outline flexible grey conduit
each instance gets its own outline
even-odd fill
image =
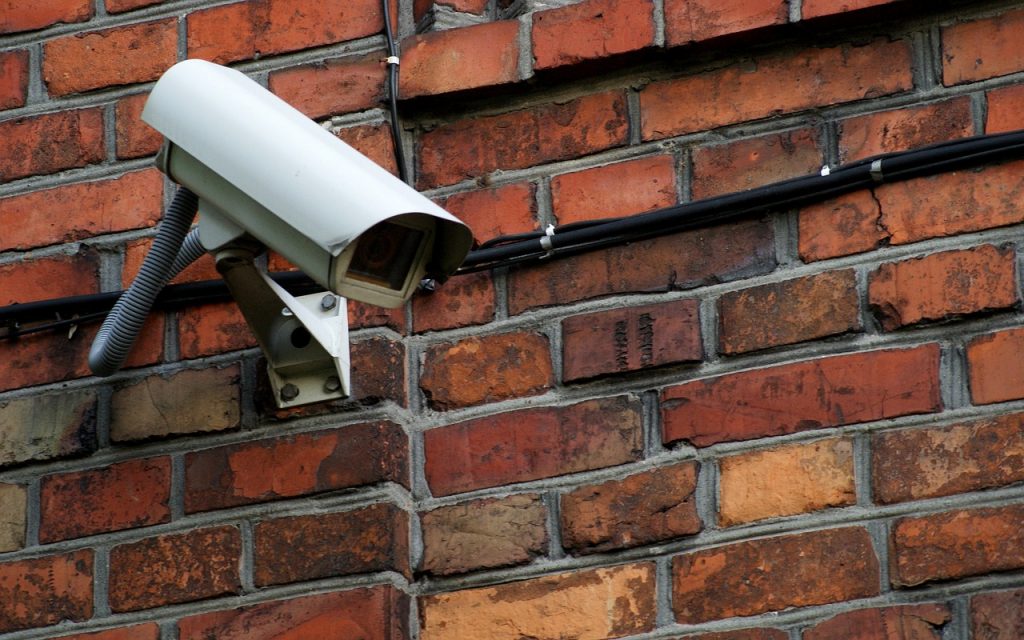
[[[186,268],[205,254],[206,250],[202,245],[200,241],[198,228],[193,228],[186,236],[172,266],[168,276],[168,280],[173,278]]]
[[[172,269],[187,266],[184,262],[184,243],[198,208],[198,197],[187,189],[180,187],[160,224],[153,244],[131,286],[119,299],[101,327],[92,345],[89,356],[89,365],[94,374],[107,377],[120,369],[139,333],[157,296],[172,276]],[[197,236],[190,244],[199,245]]]

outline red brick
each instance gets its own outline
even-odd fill
[[[484,241],[501,236],[532,231],[538,229],[535,189],[535,184],[524,182],[520,182],[494,188],[453,194],[440,204],[471,228],[477,241]]]
[[[990,134],[1014,131],[1024,128],[1024,85],[1014,85],[987,92],[987,104],[985,132]]]
[[[883,504],[952,495],[1007,485],[1024,480],[1024,414],[1010,414],[941,428],[907,429],[877,434],[872,437],[872,483],[874,500]]]
[[[772,226],[761,220],[700,229],[611,247],[565,259],[561,259],[513,271],[509,278],[509,306],[511,314],[518,314],[533,308],[567,303],[621,293],[659,292],[692,288],[702,284],[722,282],[772,271],[776,264]]]
[[[60,96],[112,86],[153,81],[177,61],[177,18],[158,21],[63,37],[44,43],[43,78],[51,95]]]
[[[506,20],[411,36],[403,40],[400,82],[400,95],[406,98],[427,95],[434,95],[510,83],[519,80],[518,20]]]
[[[488,4],[487,0],[414,0],[414,19],[418,22],[432,9],[436,7],[444,7],[453,9],[453,10],[466,13],[481,14],[486,10]]]
[[[390,124],[381,124],[379,125],[364,125],[344,128],[337,131],[335,135],[380,166],[394,175],[398,175],[398,168]]]
[[[897,0],[841,0],[837,2],[836,0],[804,0],[802,7],[802,18],[806,19],[829,15],[845,13],[861,9],[892,3]]]
[[[788,3],[783,0],[665,0],[665,23],[666,39],[669,46],[676,46],[779,24],[785,24],[788,20]]]
[[[247,323],[235,303],[233,301],[224,303],[188,306],[178,312],[179,353],[183,359],[190,359],[254,347],[258,344]]]
[[[39,174],[50,174],[66,169],[81,167],[102,161],[105,156],[102,109],[95,108],[54,113],[0,122],[0,183]]]
[[[122,627],[115,629],[93,633],[79,634],[68,636],[62,636],[57,640],[159,640],[160,636],[160,627],[155,623],[146,623],[128,627]]]
[[[942,102],[877,113],[846,119],[839,123],[839,150],[841,162],[846,163],[877,155],[911,149],[949,140],[970,136],[974,133],[970,98],[965,96]]]
[[[554,384],[549,343],[546,336],[532,333],[509,333],[479,337],[470,337],[458,342],[435,345],[426,350],[419,386],[433,409],[445,410],[541,394]]]
[[[790,636],[786,632],[776,629],[758,628],[756,629],[751,629],[695,635],[690,635],[672,640],[788,640]]]
[[[732,526],[769,518],[794,515],[828,508],[852,505],[856,502],[852,440],[847,439],[832,439],[805,444],[789,445],[725,457],[720,460],[719,525]],[[786,482],[778,482],[783,476]]]
[[[655,606],[655,570],[652,563],[626,565],[545,576],[522,581],[422,597],[420,601],[420,640],[462,640],[470,638],[486,638],[490,640],[559,640],[565,638],[588,640],[629,636],[653,630],[656,624]]]
[[[93,452],[97,448],[96,431],[96,392],[91,390],[80,390],[36,395],[0,402],[0,467],[24,462],[76,456]],[[11,376],[11,361],[5,357],[5,375]],[[4,341],[0,344],[17,344],[12,341]]]
[[[944,637],[943,630],[952,617],[949,606],[944,604],[922,604],[858,610],[837,615],[805,631],[803,636],[804,640],[939,640]]]
[[[93,15],[93,3],[89,0],[47,0],[43,2],[25,2],[21,0],[0,0],[0,34],[36,30],[61,22],[69,23],[80,22],[90,19]]]
[[[24,259],[19,262],[0,265],[0,305],[5,305],[94,293],[99,290],[99,257],[96,252],[83,248],[78,254],[57,256],[34,259]]]
[[[860,423],[906,415],[935,412],[942,408],[939,390],[939,348],[930,344],[911,349],[890,349],[828,357],[747,371],[685,383],[663,390],[662,411],[665,443],[684,440],[701,447],[721,442],[748,440],[814,429]]]
[[[1024,69],[1024,54],[1018,45],[1024,34],[1024,11],[1015,10],[990,18],[952,25],[941,29],[942,44],[943,84],[949,86],[1008,74]]]
[[[6,483],[0,483],[0,513],[4,514],[0,522],[0,552],[6,552],[19,550],[24,547],[26,535],[28,494],[26,485]]]
[[[810,606],[874,596],[879,593],[879,566],[867,531],[857,526],[742,542],[675,557],[673,564],[673,606],[677,622],[687,624],[781,610],[786,608]]]
[[[426,478],[434,495],[439,496],[624,464],[639,459],[642,453],[642,440],[639,402],[626,396],[588,401],[565,407],[532,409],[495,415],[429,430],[424,433]]]
[[[8,632],[21,629],[53,625],[65,620],[80,621],[88,619],[92,616],[93,584],[93,556],[91,550],[80,550],[70,553],[0,564],[0,632]]]
[[[988,404],[1024,398],[1024,363],[1016,356],[1024,346],[1024,329],[1017,328],[980,336],[968,343],[967,352],[971,396],[975,404]]]
[[[293,435],[213,448],[185,455],[185,510],[190,513],[224,508],[385,482],[395,482],[408,486],[408,439],[403,430],[392,422],[360,424],[323,432]]]
[[[105,0],[106,8],[109,13],[120,13],[157,4],[161,4],[164,0]]]
[[[1012,248],[983,245],[971,249],[943,252],[895,263],[885,263],[870,274],[868,289],[869,302],[872,310],[885,330],[889,331],[921,322],[941,320],[951,317],[980,313],[1013,307],[1018,299],[1015,278],[1015,253]]]
[[[164,457],[116,463],[104,468],[46,476],[42,479],[39,536],[41,544],[112,531],[158,524],[170,521],[170,493],[171,471],[170,458]]]
[[[408,596],[389,585],[282,600],[185,617],[178,622],[180,640],[269,640],[273,638],[343,638],[373,640],[408,640],[408,632],[406,628],[409,611]]]
[[[405,311],[404,307],[389,309],[355,301],[348,300],[348,320],[350,329],[377,327],[388,327],[401,334],[405,334],[406,328]]]
[[[540,70],[610,57],[620,54],[638,51],[655,45],[654,4],[652,0],[586,0],[581,3],[534,13],[532,17],[532,50],[534,58],[534,68]]]
[[[673,363],[701,361],[703,353],[698,314],[699,301],[689,299],[635,307],[623,308],[569,317],[562,321],[563,361],[563,380],[569,382],[605,374],[634,371]]]
[[[311,4],[303,0],[255,0],[219,6],[194,12],[187,16],[188,57],[205,59],[222,64],[246,59],[336,43],[376,34],[384,29],[381,6],[378,0],[328,0]]]
[[[1019,589],[1014,591],[1007,591],[977,595],[972,598],[970,610],[974,640],[1016,640],[1024,636],[1024,590]]]
[[[876,41],[867,45],[805,50],[795,55],[774,55],[689,77],[652,83],[640,91],[640,100],[643,138],[647,140],[700,131],[775,115],[897,93],[913,88],[911,54],[908,42]]]
[[[893,525],[891,543],[891,583],[898,587],[910,587],[932,581],[953,579],[1024,568],[1024,529],[1020,525],[1024,516],[1024,504],[1002,507],[954,511],[914,518],[902,518]]]
[[[26,101],[29,75],[29,55],[27,50],[0,53],[0,109],[10,109],[19,107],[24,105]]]
[[[294,67],[271,73],[268,82],[271,91],[309,117],[317,119],[332,115],[364,110],[376,106],[384,97],[385,69],[379,53],[358,58],[347,58],[327,61],[320,64]]]
[[[696,148],[693,153],[693,178],[692,193],[695,200],[741,191],[790,178],[818,173],[822,165],[823,154],[819,145],[817,132],[811,129],[804,129],[738,141],[716,146]]]
[[[553,211],[560,225],[597,219],[627,216],[677,204],[675,181],[675,159],[669,155],[661,155],[623,162],[556,176],[551,181]]]
[[[220,526],[183,533],[159,536],[116,546],[110,551],[109,598],[111,609],[117,613],[199,600],[222,595],[235,594],[240,591],[239,566],[242,542],[239,530],[233,526]]]
[[[546,554],[548,541],[546,526],[546,509],[538,494],[527,494],[500,498],[477,500],[438,508],[421,515],[424,548],[421,570],[436,575],[451,575],[474,570],[523,564]]]
[[[408,575],[408,514],[392,504],[377,504],[358,510],[265,520],[254,527],[254,580],[258,587],[380,571],[396,571]]]
[[[373,404],[390,401],[401,407],[407,406],[407,383],[406,352],[403,343],[383,336],[374,336],[366,339],[352,341],[350,345],[352,394],[350,400],[356,400],[364,404]]]
[[[581,97],[564,103],[554,103],[498,115],[466,119],[439,127],[420,136],[420,145],[418,186],[422,189],[449,184],[495,171],[524,168],[546,162],[581,157],[606,149],[623,145],[628,142],[628,125],[625,94],[619,90]]]
[[[222,431],[238,428],[240,421],[239,365],[232,365],[219,368],[180,371],[169,375],[154,375],[115,389],[111,402],[110,433],[112,441],[121,442],[173,435]]]
[[[125,246],[122,273],[122,286],[126,288],[134,281],[146,256],[149,252],[153,242],[151,238],[145,238],[140,240],[130,242]],[[216,270],[213,258],[208,253],[192,264],[175,277],[171,279],[169,284],[177,284],[210,280],[221,280],[221,276]]]
[[[125,174],[117,178],[68,185],[0,199],[0,223],[6,230],[0,243],[0,250],[25,249],[80,240],[103,234],[153,226],[162,217],[163,201],[163,178],[157,169],[146,169]]]
[[[141,120],[141,115],[149,94],[132,95],[117,102],[115,110],[116,144],[117,156],[121,159],[135,158],[153,155],[159,150],[163,140],[163,136]]]
[[[495,288],[493,279],[489,273],[473,273],[452,278],[430,293],[423,292],[413,297],[412,301],[413,313],[413,331],[417,333],[485,324],[493,320],[495,311]]]
[[[859,301],[854,270],[844,270],[819,274],[724,294],[718,301],[720,350],[726,354],[733,354],[784,345],[861,330]]]
[[[695,495],[698,467],[697,462],[686,462],[638,473],[625,478],[581,487],[561,497],[561,516],[564,547],[575,555],[602,552],[650,544],[697,533],[702,529],[702,523],[697,513]]]
[[[877,248],[889,240],[889,234],[881,224],[882,214],[879,203],[872,190],[861,190],[803,208],[799,214],[799,251],[801,259],[808,262],[865,252]]]

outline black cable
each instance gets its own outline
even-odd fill
[[[387,63],[388,71],[388,91],[390,111],[392,140],[400,178],[407,184],[411,184],[406,163],[403,145],[401,139],[401,125],[398,113],[399,67],[399,57],[391,23],[389,0],[381,0],[385,28],[385,33],[388,55]]]

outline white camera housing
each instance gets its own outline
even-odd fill
[[[141,117],[167,139],[157,162],[164,173],[199,196],[200,241],[217,259],[219,268],[266,354],[280,407],[349,395],[347,323],[344,301],[331,307],[319,293],[313,301],[293,298],[254,266],[251,257],[270,247],[332,293],[380,306],[397,307],[407,301],[425,275],[443,280],[456,270],[471,247],[472,233],[463,223],[240,72],[201,60],[187,60],[172,67],[156,82]],[[307,348],[303,335],[295,334],[298,321],[314,339]],[[325,359],[334,361],[335,377],[322,364]],[[299,354],[310,348],[309,360]]]

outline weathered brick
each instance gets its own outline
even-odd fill
[[[90,19],[93,15],[93,3],[89,0],[48,0],[44,2],[23,2],[19,0],[5,0],[0,6],[0,34],[40,29],[60,22],[71,23],[80,22]]]
[[[58,474],[43,477],[41,484],[39,539],[42,544],[112,531],[158,524],[170,521],[170,498],[171,466],[169,457],[162,457],[122,462],[98,469]]]
[[[393,340],[383,336],[375,336],[365,339],[352,341],[350,345],[352,394],[351,398],[365,404],[390,401],[400,406],[407,406],[407,379],[405,347],[401,341]]]
[[[70,553],[0,564],[0,632],[8,632],[20,629],[52,625],[65,620],[78,621],[89,619],[93,612],[93,556],[91,550],[81,550]]]
[[[898,587],[910,587],[936,580],[946,580],[1024,568],[1024,529],[1020,525],[1024,516],[1024,504],[1002,507],[954,511],[913,518],[902,518],[893,525],[891,541],[891,583]]]
[[[14,551],[22,548],[25,544],[26,526],[27,491],[25,486],[16,484],[0,483],[0,537],[0,552]]]
[[[788,19],[788,3],[783,0],[665,0],[665,27],[667,43],[671,46],[683,45],[726,35],[744,32],[773,25],[786,23]]]
[[[469,226],[473,231],[475,240],[484,241],[497,237],[536,230],[539,226],[537,215],[535,193],[535,184],[524,182],[520,182],[495,188],[452,194],[440,204]]]
[[[871,251],[889,240],[889,234],[882,225],[882,214],[879,203],[872,190],[861,190],[803,208],[799,214],[799,251],[801,259],[808,262]]]
[[[879,567],[868,531],[859,527],[850,527],[741,542],[679,556],[673,559],[673,607],[677,623],[690,624],[731,617],[752,615],[795,607],[810,606],[874,596],[879,593]]]
[[[1013,591],[1006,591],[977,595],[972,598],[970,613],[974,640],[1016,640],[1024,636],[1024,588]]]
[[[460,12],[478,14],[482,14],[486,9],[488,5],[488,0],[414,0],[413,4],[414,10],[414,18],[418,23],[433,7],[446,7]]]
[[[104,0],[108,13],[120,13],[157,4],[161,4],[164,0]]]
[[[180,356],[184,359],[190,359],[253,347],[257,345],[256,339],[236,304],[231,302],[185,307],[177,313]]]
[[[551,180],[552,206],[554,214],[561,225],[604,218],[627,216],[673,205],[677,202],[675,182],[675,159],[669,155],[660,155],[617,163],[556,176]]]
[[[185,461],[185,511],[192,513],[384,482],[395,482],[408,486],[408,438],[400,427],[391,422],[358,424],[323,432],[293,435],[223,446],[187,454]]]
[[[1015,252],[1013,248],[984,245],[975,248],[938,253],[899,262],[883,264],[869,275],[868,298],[871,309],[884,329],[888,331],[919,323],[946,319],[950,317],[982,313],[1012,307],[1018,300],[1015,272]]]
[[[424,549],[420,570],[438,575],[450,575],[474,570],[523,564],[546,553],[548,541],[546,526],[546,509],[538,494],[525,494],[507,497],[478,500],[438,508],[420,515]]]
[[[79,240],[103,234],[153,226],[162,217],[163,178],[155,168],[125,174],[117,178],[68,185],[0,199],[0,223],[6,230],[0,243],[0,250],[24,249]],[[53,275],[49,284],[67,286],[64,277]],[[47,293],[47,297],[62,297],[57,294]]]
[[[398,168],[390,125],[385,123],[377,125],[364,125],[342,128],[335,133],[339,138],[380,166],[394,175],[398,175]]]
[[[722,353],[733,354],[784,345],[861,330],[860,307],[854,270],[841,270],[769,284],[724,294],[718,301],[719,325],[719,345]]]
[[[684,439],[701,447],[721,442],[745,440],[908,415],[938,411],[943,407],[939,391],[939,349],[934,343],[915,348],[881,350],[835,356],[748,371],[685,383],[664,389],[662,407],[664,438],[666,443]]]
[[[475,273],[456,277],[446,282],[435,291],[416,295],[412,298],[413,330],[416,333],[485,324],[493,320],[495,312],[495,288],[493,279],[489,273]]]
[[[420,600],[420,636],[422,640],[461,640],[474,637],[492,640],[516,640],[526,637],[536,640],[558,640],[571,637],[577,640],[601,640],[651,631],[655,625],[655,573],[653,564],[632,564],[615,567],[560,574],[493,586],[424,597]]]
[[[703,354],[699,318],[699,300],[687,299],[656,304],[623,308],[574,316],[562,320],[562,342],[563,380],[569,382],[605,374],[633,371],[669,364],[700,361]]]
[[[220,431],[239,427],[240,417],[239,366],[232,365],[227,367],[183,371],[166,376],[155,375],[116,390],[111,401],[111,439],[118,442],[181,434]]]
[[[907,429],[877,434],[872,437],[872,485],[874,499],[881,504],[958,494],[1011,484],[1024,480],[1024,414],[1010,414],[941,428]]]
[[[11,109],[25,105],[27,95],[29,75],[29,55],[27,50],[0,53],[0,109]]]
[[[518,33],[520,24],[514,20],[505,20],[410,36],[402,41],[402,72],[400,76],[400,94],[404,97],[441,94],[510,83],[519,79],[518,65],[519,59]]]
[[[202,59],[221,64],[252,58],[261,50],[257,45],[259,27],[269,28],[267,17],[267,0],[257,2],[249,1],[230,4],[204,9],[190,13],[186,16],[188,57]]]
[[[0,122],[0,182],[7,182],[32,175],[53,173],[66,169],[81,167],[102,161],[104,157],[103,120],[102,109],[93,108],[53,113]]]
[[[122,273],[122,286],[126,288],[131,285],[138,274],[144,259],[151,249],[153,242],[152,238],[145,238],[130,242],[125,246]],[[169,284],[176,284],[209,280],[220,280],[222,276],[217,272],[212,256],[206,254],[194,262],[171,280]]]
[[[419,386],[433,409],[445,410],[505,400],[543,393],[554,384],[549,343],[546,336],[520,332],[467,338],[457,342],[440,344],[426,350]]]
[[[971,396],[975,404],[986,404],[1024,398],[1024,362],[1015,356],[1024,346],[1024,329],[1012,329],[979,336],[967,344],[967,355]]]
[[[97,403],[95,392],[90,390],[63,392],[15,399],[0,403],[0,467],[23,462],[74,456],[92,452],[97,448],[96,429],[96,417]],[[10,361],[4,360],[6,366],[10,367]]]
[[[499,169],[506,170],[524,168],[540,163],[579,157],[628,143],[628,125],[625,94],[619,90],[581,97],[562,103],[554,103],[498,115],[465,119],[441,126],[420,136],[418,187],[422,189],[455,183],[465,179],[484,175]]]
[[[117,102],[115,110],[116,151],[119,159],[126,159],[153,155],[158,152],[164,138],[161,134],[140,119],[149,94],[138,94],[121,99]]]
[[[544,408],[505,413],[429,430],[424,433],[426,478],[434,495],[438,496],[624,464],[639,459],[642,452],[640,405],[634,398],[620,397],[588,401],[565,407]]]
[[[374,587],[268,602],[182,618],[178,624],[180,640],[269,640],[273,638],[337,638],[375,640],[408,640],[407,622],[409,611],[408,596],[388,584]]]
[[[758,628],[756,629],[750,629],[694,635],[688,635],[684,637],[672,639],[673,640],[788,640],[789,636],[786,632],[776,629]]]
[[[548,10],[535,12],[532,16],[532,51],[534,58],[534,68],[539,70],[580,63],[584,61],[602,59],[655,46],[654,0],[586,0],[580,3]]]
[[[987,104],[985,132],[989,134],[1014,131],[1024,128],[1024,85],[1013,85],[986,92]]]
[[[358,510],[263,520],[254,527],[254,580],[258,587],[379,571],[395,571],[408,575],[408,514],[392,504],[377,504]]]
[[[922,604],[858,610],[837,615],[805,631],[803,636],[804,640],[917,640],[940,640],[944,637],[943,630],[952,617],[949,606],[944,604]]]
[[[765,450],[724,457],[719,462],[720,474],[719,525],[731,526],[768,518],[800,514],[827,508],[851,505],[856,502],[852,440],[847,439],[831,439],[805,444],[788,445]]]
[[[124,612],[204,599],[216,596],[240,592],[239,565],[242,541],[239,530],[233,526],[221,526],[176,534],[164,535],[116,546],[110,552],[109,585],[109,603],[113,612]]]
[[[94,293],[99,290],[99,258],[98,253],[83,247],[77,254],[48,257],[35,259],[27,258],[17,262],[0,265],[0,305],[5,305]]]
[[[970,99],[965,96],[942,102],[888,111],[850,118],[839,122],[839,150],[841,162],[846,163],[881,154],[905,150],[973,135],[973,124]]]
[[[348,300],[348,320],[350,329],[377,327],[388,327],[400,334],[404,334],[406,330],[404,307],[389,309],[355,301]]]
[[[1024,11],[1014,10],[994,17],[951,25],[941,30],[943,84],[949,86],[1012,73],[1024,69],[1024,54],[1018,45],[1024,34]]]
[[[105,631],[67,636],[62,636],[57,640],[159,640],[160,636],[160,627],[155,623],[146,623],[128,627],[122,627]]]
[[[695,495],[698,467],[696,462],[685,462],[680,464],[644,471],[621,479],[581,487],[561,497],[561,511],[563,546],[574,554],[602,552],[648,544],[697,533],[702,529],[702,523],[697,513]]]
[[[772,226],[761,220],[695,230],[611,247],[577,256],[513,271],[509,278],[509,310],[511,314],[518,314],[530,309],[555,304],[565,304],[612,294],[640,292],[659,292],[692,288],[702,284],[722,282],[769,272],[776,266]]]
[[[812,129],[802,129],[783,133],[736,141],[714,146],[699,147],[692,152],[693,174],[692,195],[695,200],[741,191],[790,178],[818,173],[822,165],[823,153],[818,140],[818,133]]]
[[[847,45],[824,49],[808,49],[797,54],[769,56],[697,75],[652,83],[640,91],[641,118],[643,139],[648,140],[717,128],[725,125],[818,107],[893,94],[912,88],[910,47],[906,41],[880,41],[860,46]]]
[[[177,61],[177,18],[158,21],[57,38],[44,44],[43,65],[43,78],[51,95],[60,96],[112,86],[151,81],[157,78]]]
[[[271,73],[268,80],[270,90],[310,118],[317,119],[332,115],[364,110],[376,106],[384,97],[385,66],[379,53],[361,57],[330,60],[319,64],[288,68]]]

